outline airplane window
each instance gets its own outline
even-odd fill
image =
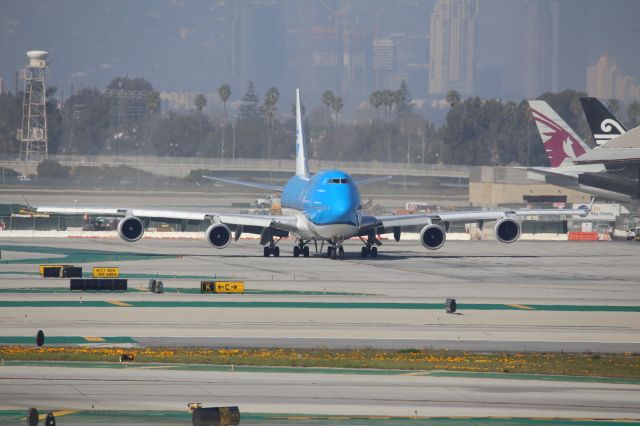
[[[345,178],[341,179],[341,183],[346,184],[347,183],[347,179],[343,179]]]

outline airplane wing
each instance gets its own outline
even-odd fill
[[[364,178],[366,179],[357,180],[354,182],[358,185],[365,185],[378,182],[386,181],[392,179],[393,176],[381,176],[383,177]]]
[[[141,219],[162,220],[209,220],[229,225],[246,227],[244,232],[254,233],[261,233],[256,229],[271,228],[295,232],[297,224],[297,217],[293,216],[261,215],[207,212],[194,212],[186,211],[126,208],[78,207],[50,207],[44,206],[35,208],[36,212],[63,215],[94,215],[120,217],[134,216]],[[251,228],[257,231],[252,232]]]
[[[234,179],[217,177],[210,176],[206,176],[202,175],[203,178],[215,181],[236,185],[252,187],[266,190],[276,192],[282,192],[284,187],[274,185],[238,180]]]
[[[472,223],[470,222],[497,220],[510,217],[543,216],[576,216],[585,217],[590,211],[592,204],[591,205],[576,209],[526,209],[494,211],[473,211],[451,212],[439,212],[424,214],[391,215],[383,216],[375,216],[376,221],[387,229],[395,227],[412,226],[422,226],[436,222],[459,222]]]

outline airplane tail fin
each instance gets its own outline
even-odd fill
[[[574,131],[545,101],[537,100],[530,100],[529,104],[533,117],[535,121],[551,166],[555,168],[560,166],[564,163],[572,165],[571,161],[585,154],[590,148]]]
[[[598,146],[605,144],[616,137],[626,133],[627,129],[614,115],[612,112],[595,97],[582,97],[580,101],[593,136]]]
[[[309,177],[309,173],[306,156],[306,149],[304,141],[304,134],[303,130],[300,97],[299,89],[296,89],[296,176]]]

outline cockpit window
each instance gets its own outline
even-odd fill
[[[345,178],[333,178],[327,180],[327,183],[338,184],[345,184],[349,181]]]

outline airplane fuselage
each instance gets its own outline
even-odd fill
[[[347,173],[337,170],[325,170],[307,178],[296,175],[287,182],[282,193],[281,204],[283,209],[289,209],[295,211],[299,219],[301,237],[312,239],[341,240],[357,235],[360,228],[360,193],[352,177]]]

